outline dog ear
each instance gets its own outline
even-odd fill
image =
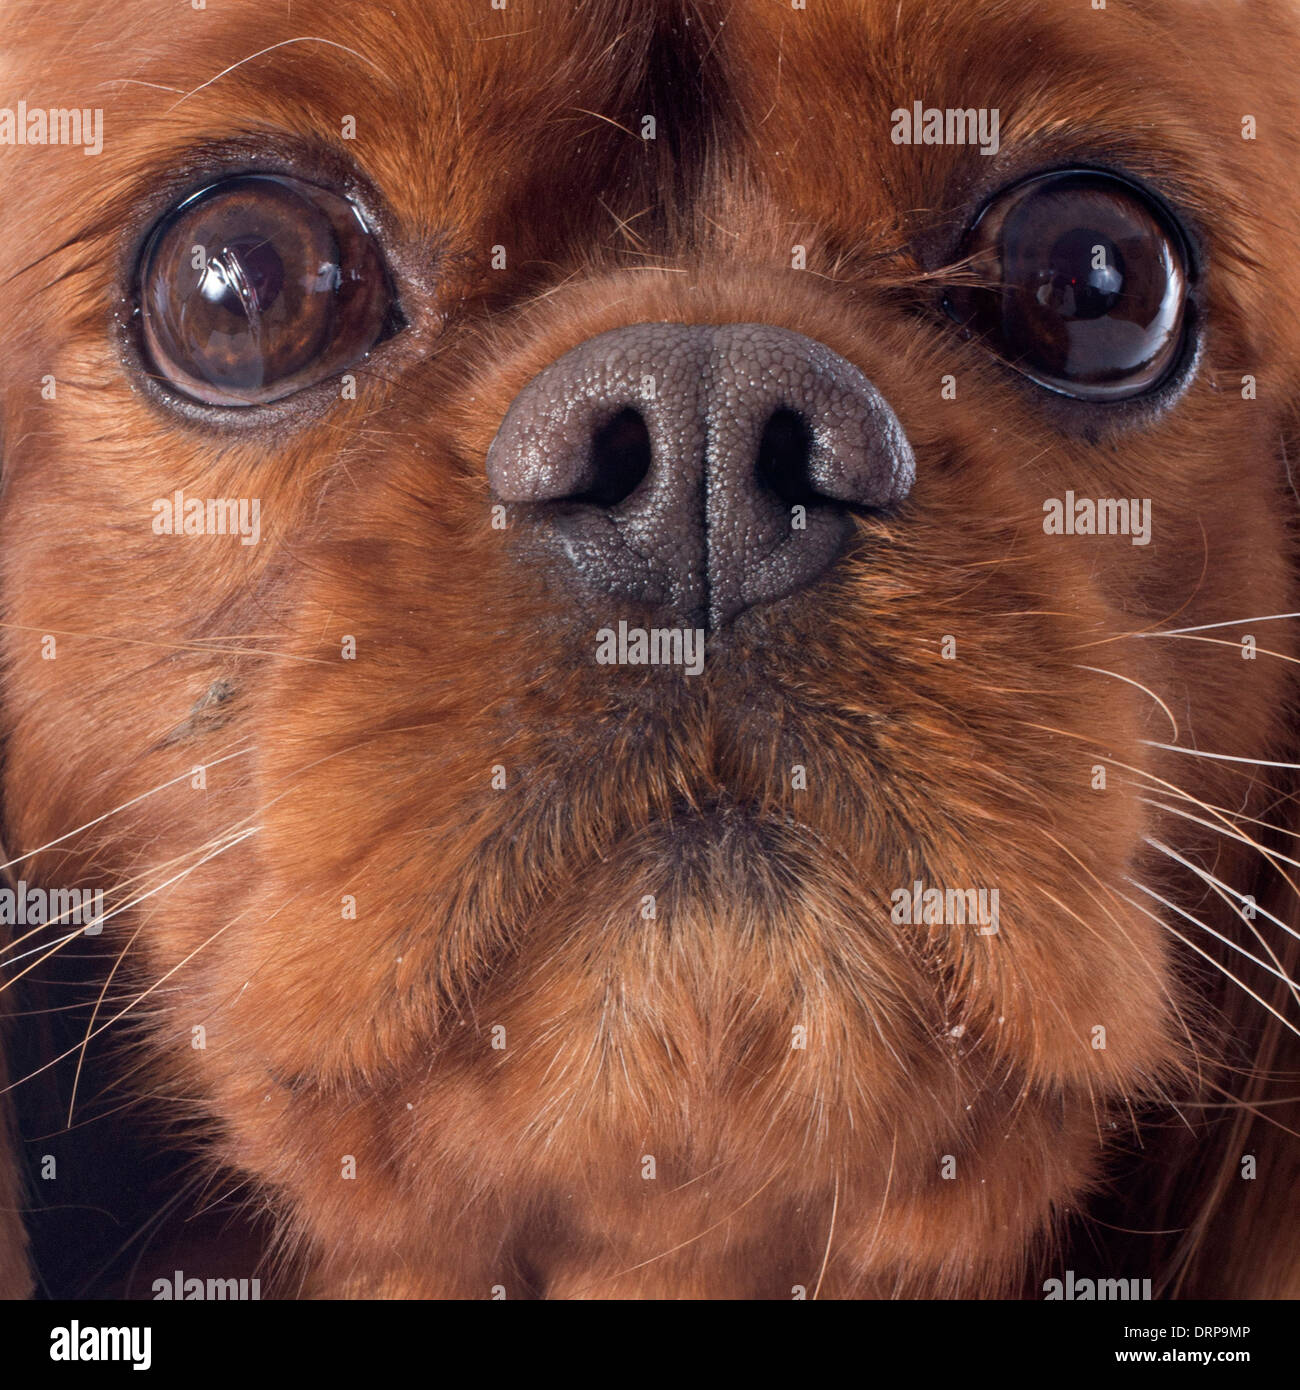
[[[0,1010],[0,1299],[12,1300],[31,1297],[33,1286],[23,1214],[26,1208],[25,1187],[8,1061],[12,1031],[16,1021],[10,1015],[16,1012],[11,1008]],[[6,952],[9,944],[7,932],[0,931],[0,957]],[[11,877],[7,869],[0,872],[0,879],[7,887]],[[0,843],[0,863],[8,864],[8,856]],[[6,984],[4,973],[0,970],[0,989]],[[0,998],[11,999],[11,993]]]
[[[0,1299],[8,1300],[26,1298],[31,1295],[33,1286],[27,1251],[27,1241],[22,1215],[24,1208],[24,1187],[17,1138],[8,1096],[0,1097]],[[0,1043],[0,1088],[9,1086],[3,1047]]]
[[[1272,828],[1234,818],[1233,834],[1245,836],[1258,847],[1248,852],[1256,868],[1255,882],[1221,930],[1241,948],[1216,947],[1221,970],[1216,1005],[1223,1019],[1224,1057],[1216,1075],[1208,1075],[1193,1127],[1201,1132],[1195,1158],[1176,1184],[1165,1218],[1186,1227],[1172,1255],[1178,1273],[1174,1287],[1179,1296],[1209,1298],[1300,1298],[1300,1210],[1294,1196],[1300,1188],[1300,915],[1300,876],[1294,848],[1300,838],[1300,710],[1293,709],[1283,752],[1258,751],[1273,764],[1251,769],[1253,776],[1271,787],[1270,810],[1254,812]],[[1300,519],[1300,407],[1294,407],[1281,424],[1280,471]],[[1257,659],[1282,660],[1293,653],[1287,635],[1295,620],[1278,619],[1263,625],[1272,636],[1259,644],[1282,654]],[[1271,971],[1249,961],[1243,951],[1273,967]]]
[[[1300,1214],[1294,1198],[1300,1186],[1300,1040],[1296,1033],[1295,981],[1300,975],[1300,880],[1287,864],[1263,865],[1254,899],[1258,906],[1242,905],[1259,931],[1259,939],[1240,921],[1232,938],[1258,958],[1272,958],[1285,981],[1247,961],[1239,952],[1220,949],[1221,965],[1241,982],[1240,987],[1225,978],[1216,1005],[1223,1012],[1225,1044],[1223,1064],[1206,1075],[1196,1114],[1188,1116],[1197,1140],[1171,1181],[1168,1205],[1156,1216],[1162,1229],[1182,1228],[1169,1252],[1170,1292],[1185,1298],[1300,1298]],[[1285,840],[1289,849],[1300,829],[1300,813],[1293,811]],[[1294,793],[1282,805],[1295,807]]]
[[[1294,1197],[1300,1186],[1300,1040],[1294,981],[1300,980],[1300,873],[1276,856],[1300,831],[1300,802],[1283,792],[1279,799],[1293,823],[1271,838],[1258,825],[1244,824],[1239,831],[1260,839],[1259,865],[1238,913],[1201,903],[1195,913],[1239,949],[1197,932],[1207,958],[1179,960],[1180,969],[1190,969],[1206,1002],[1183,1011],[1188,1040],[1198,1059],[1194,1081],[1135,1125],[1128,1160],[1117,1165],[1107,1191],[1071,1226],[1066,1265],[1090,1275],[1151,1281],[1148,1297],[1207,1300],[1300,1298],[1300,1211]],[[1245,950],[1287,979],[1246,959]]]

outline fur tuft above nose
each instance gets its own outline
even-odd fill
[[[912,449],[891,407],[863,373],[823,344],[791,331],[761,324],[703,325],[646,322],[610,331],[580,344],[543,370],[515,398],[487,455],[487,477],[498,501],[528,505],[541,534],[572,563],[593,595],[653,604],[717,629],[751,606],[785,597],[814,582],[834,563],[852,530],[849,508],[888,508],[907,497],[916,474]]]

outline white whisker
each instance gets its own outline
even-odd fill
[[[44,955],[21,971],[6,980],[0,987],[2,993],[74,937],[88,933],[92,927],[102,927],[103,923],[134,907],[193,872],[212,859],[225,852],[261,829],[255,826],[241,833],[231,840],[206,854],[202,859],[148,891],[99,915],[47,949]]]
[[[1161,629],[1144,633],[1133,634],[1137,636],[1183,635],[1228,627],[1237,627],[1266,621],[1300,619],[1300,613],[1283,613],[1285,614],[1263,615],[1236,620],[1206,624],[1178,629]]]
[[[1300,1038],[1300,1031],[1278,1011],[1205,950],[1187,938],[1158,914],[1147,908],[1142,904],[1119,893],[1126,902],[1155,921],[1172,935],[1205,959],[1229,980],[1235,984],[1270,1013],[1290,1032]],[[1150,891],[1131,877],[1128,881],[1142,891]]]
[[[1128,878],[1128,882],[1189,922],[1198,927],[1230,948],[1244,956],[1255,965],[1278,978],[1288,985],[1294,987],[1294,983],[1286,974],[1253,955],[1243,947],[1151,889],[1135,880]]]
[[[1171,724],[1175,740],[1179,739],[1180,735],[1177,722],[1167,704],[1147,686],[1131,678],[1116,672],[1090,666],[1076,664],[1079,669],[1110,676],[1125,682],[1147,694],[1159,707],[1165,714]]]
[[[1199,867],[1172,849],[1151,837],[1144,837],[1147,842],[1178,863],[1186,867],[1214,889],[1218,895],[1236,914],[1248,928],[1276,966],[1273,972],[1286,982],[1294,998],[1300,1004],[1300,989],[1283,968],[1281,962],[1252,919],[1247,916],[1244,907],[1232,902],[1229,895],[1238,899],[1244,905],[1248,900],[1259,914],[1280,927],[1287,933],[1300,939],[1300,934],[1265,909],[1259,906],[1247,895],[1239,892],[1210,872]],[[1213,928],[1205,927],[1214,934]],[[1263,962],[1257,962],[1268,969]]]
[[[1181,640],[1224,646],[1238,651],[1242,648],[1240,643],[1226,640],[1167,630],[1130,633],[1131,637],[1144,639],[1151,638],[1171,637]],[[1253,649],[1260,655],[1271,656],[1290,663],[1300,664],[1300,658],[1258,646]]]
[[[1289,770],[1300,770],[1300,763],[1273,761],[1226,754],[1210,753],[1177,745],[1169,745],[1148,740],[1140,740],[1144,745],[1167,751],[1172,751],[1216,761],[1225,761],[1246,764],[1258,767],[1270,767]]]
[[[1139,801],[1214,831],[1224,836],[1253,848],[1271,861],[1279,861],[1300,869],[1300,861],[1262,845],[1252,837],[1242,833],[1234,827],[1221,825],[1194,815],[1181,808],[1167,805],[1149,797],[1138,797]]]
[[[67,1057],[85,1048],[92,1039],[111,1027],[167,981],[173,975],[227,930],[241,920],[245,913],[240,913],[208,937],[111,1018],[87,1035],[84,1039],[43,1064],[25,1076],[14,1081],[0,1090],[2,1095],[56,1065]]]
[[[26,852],[0,865],[0,871],[6,870],[71,838],[97,825],[115,815],[175,784],[193,777],[194,771],[192,767],[176,777],[123,803],[117,807],[31,851]],[[244,748],[202,764],[206,769],[250,752],[251,748]]]
[[[9,958],[3,964],[7,967],[30,956],[43,952],[51,954],[61,946],[81,934],[84,929],[79,927],[51,944],[44,943]],[[1,993],[4,987],[0,987]]]

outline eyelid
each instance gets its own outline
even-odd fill
[[[1104,165],[1067,161],[1058,164],[1038,167],[992,189],[981,199],[957,236],[950,262],[988,211],[1006,197],[1038,181],[1071,175],[1089,176],[1112,181],[1140,201],[1152,206],[1169,229],[1175,234],[1189,285],[1200,283],[1206,257],[1204,241],[1189,220],[1167,196],[1148,182],[1126,170]]]
[[[361,207],[368,224],[386,238],[391,234],[391,221],[382,198],[363,170],[346,153],[319,139],[302,137],[287,131],[270,130],[247,135],[235,135],[160,153],[114,210],[121,235],[118,256],[119,282],[127,287],[144,245],[159,220],[205,188],[226,179],[259,174],[299,179],[333,192]]]

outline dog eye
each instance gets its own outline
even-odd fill
[[[339,372],[361,360],[394,326],[396,307],[387,270],[375,240],[352,203],[326,190],[290,177],[251,175],[224,180],[193,195],[172,210],[149,236],[140,260],[138,295],[144,343],[151,367],[180,392],[209,405],[248,406],[274,401]]]
[[[1157,385],[1181,356],[1188,265],[1182,237],[1159,208],[1132,186],[1117,177],[1085,171],[1066,171],[1035,177],[999,195],[975,221],[962,248],[981,284],[950,288],[944,306],[952,317],[982,336],[990,348],[1010,366],[1046,388],[1088,401],[1116,400],[1141,394]]]

